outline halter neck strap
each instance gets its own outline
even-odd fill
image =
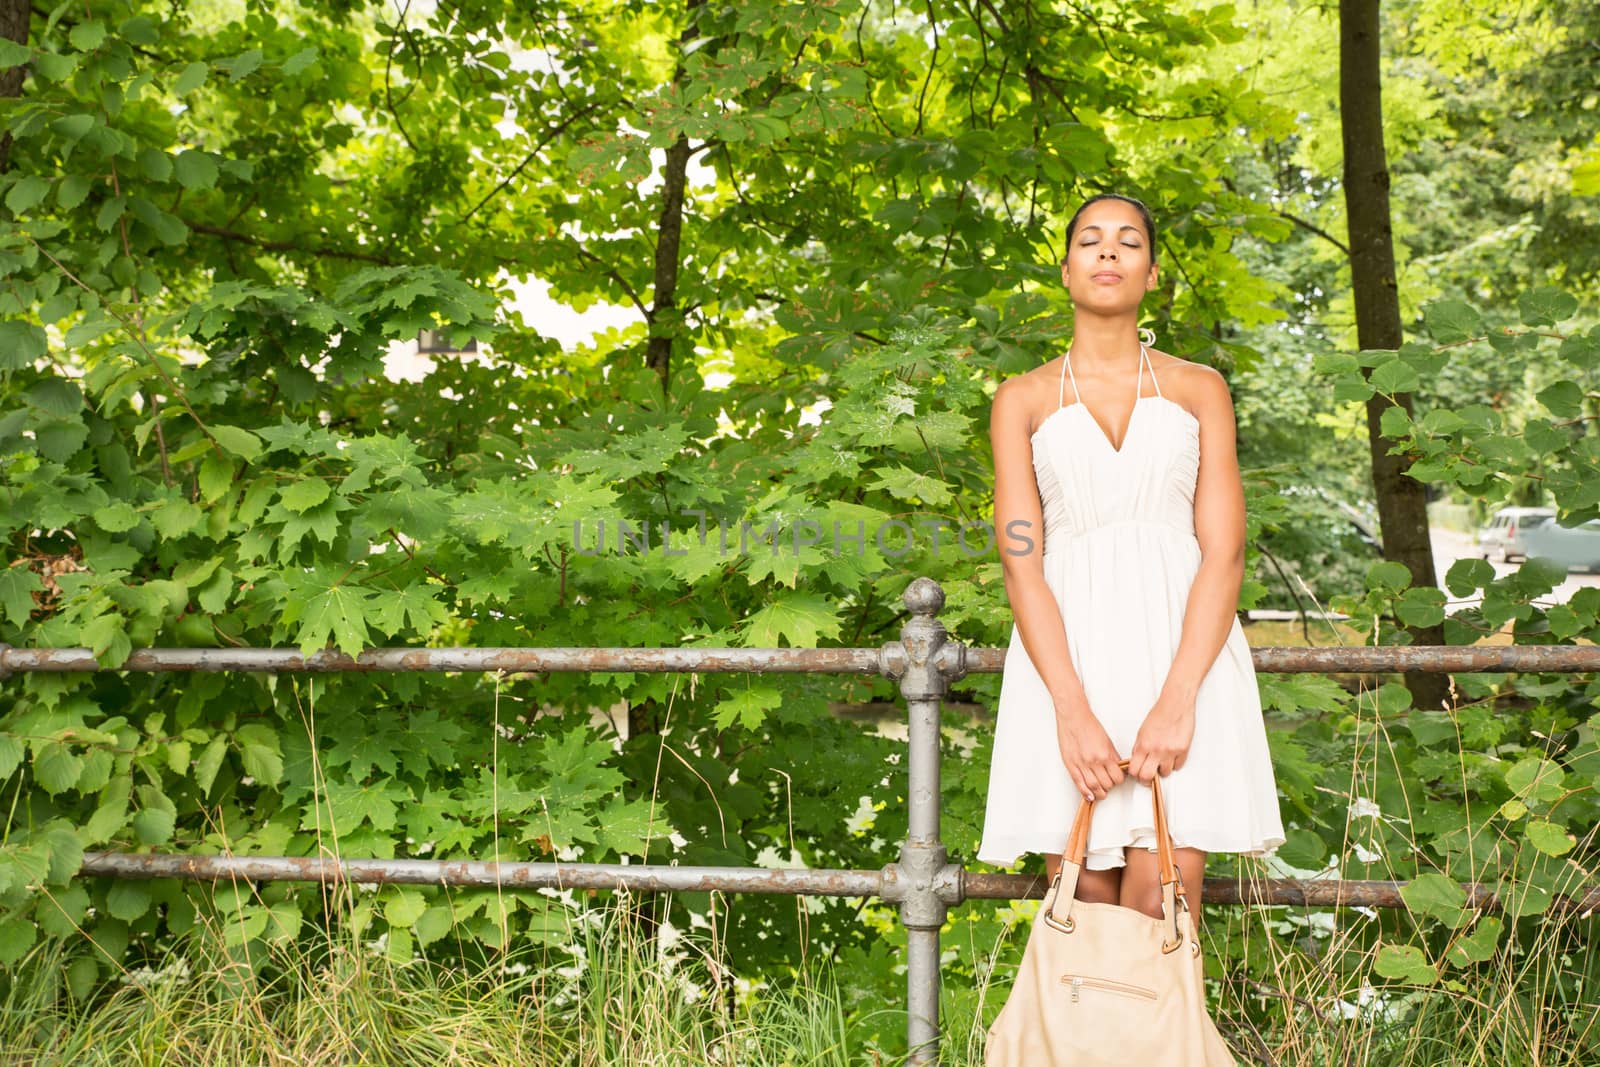
[[[1143,371],[1148,367],[1155,393],[1159,398],[1162,394],[1145,345],[1141,340],[1140,349],[1140,366],[1136,373],[1135,394],[1135,405],[1140,398]],[[1059,387],[1058,409],[1065,406],[1065,384],[1068,376],[1071,376],[1075,403],[1082,403],[1070,361],[1070,344],[1063,360],[1061,380]]]

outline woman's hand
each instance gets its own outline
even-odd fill
[[[1104,728],[1085,702],[1066,703],[1058,701],[1056,705],[1056,718],[1058,746],[1062,760],[1079,793],[1087,801],[1103,799],[1112,788],[1124,780],[1125,774],[1118,764],[1121,759]]]
[[[1163,693],[1147,715],[1138,733],[1130,759],[1129,774],[1148,785],[1158,776],[1164,777],[1184,765],[1193,737],[1195,725],[1195,703]]]

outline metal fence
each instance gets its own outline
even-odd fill
[[[306,857],[216,856],[93,852],[86,854],[81,875],[120,878],[380,883],[499,888],[514,891],[550,887],[874,897],[896,903],[907,934],[907,1033],[912,1065],[939,1063],[940,932],[951,906],[970,899],[1041,898],[1046,885],[1039,876],[974,873],[949,862],[940,834],[940,714],[950,684],[970,673],[1000,673],[1006,649],[973,649],[949,639],[937,616],[945,600],[939,584],[925,577],[912,581],[903,597],[911,618],[902,626],[901,641],[876,648],[776,649],[532,648],[374,649],[354,659],[331,650],[306,657],[290,649],[139,649],[114,670],[144,672],[502,672],[595,671],[879,674],[897,681],[909,715],[908,834],[895,861],[878,870],[836,870]],[[1254,664],[1260,672],[1591,672],[1600,667],[1600,646],[1390,646],[1252,649]],[[1202,901],[1220,904],[1401,907],[1401,882],[1209,878],[1203,885]],[[17,672],[89,672],[106,670],[87,649],[21,649],[0,645],[0,681]],[[1600,906],[1600,885],[1554,902],[1553,909],[1588,912]],[[1498,904],[1491,886],[1467,884],[1470,906],[1492,908]]]

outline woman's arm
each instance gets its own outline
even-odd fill
[[[1212,367],[1197,368],[1201,382],[1194,391],[1195,414],[1200,424],[1200,459],[1194,506],[1195,533],[1201,550],[1201,562],[1188,595],[1179,645],[1159,696],[1139,730],[1128,772],[1146,783],[1183,765],[1193,738],[1197,692],[1226,641],[1234,623],[1244,570],[1245,508],[1242,480],[1237,459],[1235,413],[1226,381]]]
[[[1090,709],[1083,686],[1072,664],[1059,606],[1043,575],[1044,528],[1040,496],[1035,475],[1026,399],[1015,377],[1000,384],[991,407],[990,435],[995,467],[995,535],[1001,558],[1006,592],[1024,648],[1052,697],[1057,724],[1058,743],[1065,766],[1082,796],[1100,799],[1125,776],[1118,764],[1119,757],[1106,732]]]

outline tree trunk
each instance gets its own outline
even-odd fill
[[[1340,0],[1340,98],[1344,156],[1343,179],[1347,209],[1350,257],[1359,346],[1363,349],[1398,349],[1403,341],[1392,236],[1387,162],[1383,136],[1379,0]],[[1394,442],[1381,434],[1381,417],[1392,401],[1377,392],[1366,402],[1371,463],[1385,557],[1408,566],[1414,586],[1437,586],[1426,512],[1424,485],[1406,475],[1411,461],[1403,455],[1387,455]],[[1437,708],[1448,701],[1448,676],[1436,673],[1408,672],[1405,680],[1418,708]],[[1407,629],[1416,644],[1444,644],[1443,626]],[[1411,395],[1402,393],[1394,398],[1408,413],[1412,411]]]
[[[0,36],[22,45],[27,46],[31,8],[29,0],[0,0]],[[26,66],[17,66],[0,72],[0,99],[14,99],[19,97],[26,74]],[[11,134],[7,130],[0,138],[0,175],[10,170]]]
[[[687,164],[692,152],[686,135],[681,134],[667,150],[663,172],[662,205],[659,217],[654,263],[653,298],[648,318],[650,330],[646,354],[647,365],[660,376],[664,401],[669,395],[672,343],[681,323],[677,308],[677,286],[681,255],[682,224],[687,180]],[[680,44],[686,44],[696,36],[695,15],[705,0],[687,0],[685,28],[680,36]],[[685,74],[681,60],[674,71],[674,84],[681,83]]]
[[[652,302],[646,317],[650,332],[646,349],[646,364],[660,376],[664,408],[670,394],[671,359],[674,336],[678,333],[681,320],[677,310],[677,289],[682,250],[682,226],[687,180],[687,164],[692,152],[686,135],[681,134],[667,150],[663,171],[662,201],[655,249]],[[629,739],[659,734],[663,713],[660,702],[653,699],[629,706]],[[631,913],[647,937],[653,937],[659,926],[656,895],[646,894]],[[696,38],[695,14],[705,0],[688,0],[685,7],[685,24],[678,43],[684,45]],[[673,84],[682,83],[685,73],[681,59],[674,72]]]

